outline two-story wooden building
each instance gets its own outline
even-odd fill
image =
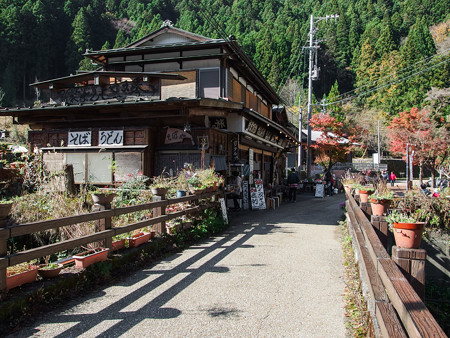
[[[283,166],[282,155],[298,144],[297,138],[287,126],[282,124],[283,118],[273,116],[272,106],[280,103],[279,97],[234,40],[212,39],[175,28],[171,23],[165,23],[160,29],[124,48],[97,51],[87,50],[84,56],[99,66],[98,70],[34,83],[40,94],[40,104],[33,107],[3,110],[1,115],[12,115],[15,123],[30,125],[29,137],[30,148],[43,150],[45,161],[50,165],[73,164],[77,184],[89,181],[99,184],[111,184],[122,181],[129,173],[142,172],[149,176],[159,175],[162,171],[175,172],[183,168],[184,163],[191,163],[197,167],[215,164],[216,170],[230,170],[231,165],[245,170],[254,169],[267,183],[274,181],[275,173]]]

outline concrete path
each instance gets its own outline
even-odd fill
[[[285,203],[277,210],[231,212],[230,216],[233,226],[224,234],[199,244],[128,277],[118,284],[94,292],[84,299],[68,304],[64,309],[44,315],[32,326],[15,333],[14,337],[198,337],[345,337],[344,313],[342,296],[344,289],[342,255],[337,224],[343,213],[339,206],[344,200],[344,194],[322,199],[306,195],[298,195],[297,203]]]

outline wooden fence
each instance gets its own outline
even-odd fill
[[[353,244],[359,267],[365,295],[377,335],[384,337],[446,337],[446,335],[426,307],[422,300],[410,284],[397,265],[391,258],[382,242],[378,236],[376,230],[351,194],[347,194],[347,223],[353,239]]]
[[[4,293],[6,289],[6,273],[7,267],[12,266],[57,253],[66,250],[74,249],[87,244],[100,241],[104,241],[106,247],[111,249],[112,245],[112,237],[121,234],[149,226],[157,226],[157,232],[165,233],[165,222],[171,219],[178,218],[184,215],[193,214],[206,209],[212,205],[209,203],[202,203],[196,206],[169,214],[165,212],[167,206],[184,202],[193,202],[202,199],[208,199],[211,203],[213,196],[223,195],[222,191],[199,195],[192,195],[179,198],[158,201],[132,206],[111,209],[72,216],[62,218],[17,225],[1,227],[4,220],[0,220],[0,292]],[[97,221],[99,225],[94,233],[77,238],[75,238],[7,255],[7,240],[18,236],[27,235],[47,230],[54,229],[61,227],[91,221]],[[112,222],[110,218],[144,210],[153,210],[153,217],[133,223],[118,227],[112,227]],[[214,204],[218,199],[216,196]]]

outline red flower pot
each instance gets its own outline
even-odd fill
[[[100,251],[96,250],[87,251],[79,255],[72,256],[75,260],[75,266],[79,268],[85,268],[92,264],[97,262],[104,261],[107,259],[109,249],[105,248],[100,249]]]
[[[419,248],[421,242],[423,230],[425,223],[421,222],[416,223],[394,223],[394,230],[393,228],[394,238],[397,246],[402,248],[415,249]]]
[[[115,251],[125,248],[125,239],[120,239],[122,240],[119,240],[112,242],[112,251]]]
[[[370,201],[371,203],[372,215],[377,216],[383,216],[387,211],[391,202],[391,200],[375,200],[371,199]]]
[[[129,240],[129,247],[137,247],[149,241],[151,234],[149,233],[142,233],[142,232],[132,236]]]
[[[38,266],[31,266],[29,271],[24,271],[24,272],[9,276],[7,276],[6,283],[6,289],[9,290],[15,287],[17,287],[27,283],[31,283],[35,281],[37,277],[38,271]]]

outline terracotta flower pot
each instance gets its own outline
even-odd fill
[[[421,242],[423,230],[425,223],[421,222],[416,223],[394,223],[394,230],[393,228],[394,238],[397,246],[402,248],[415,249],[419,248]]]
[[[63,267],[62,265],[58,265],[58,267],[56,268],[48,269],[44,269],[42,268],[46,266],[44,265],[39,268],[38,273],[41,277],[46,279],[53,278],[57,277],[62,269]]]
[[[360,202],[364,202],[367,203],[368,201],[369,195],[373,193],[372,191],[359,190],[360,200]]]
[[[141,233],[136,234],[129,238],[129,247],[137,247],[149,241],[151,234],[149,233],[145,233],[141,232]]]
[[[9,214],[11,210],[12,206],[12,204],[10,203],[0,203],[0,219],[2,219],[6,218]]]
[[[37,277],[38,271],[39,266],[31,266],[29,271],[24,271],[24,272],[9,276],[7,276],[6,283],[6,289],[9,290],[27,283],[31,283],[35,281]]]
[[[383,216],[387,211],[390,205],[391,201],[392,200],[385,200],[387,199],[379,200],[375,200],[371,199],[370,201],[371,203],[372,215],[377,216]]]
[[[97,263],[95,262],[105,261],[107,258],[109,249],[103,247],[100,251],[96,250],[87,251],[79,255],[72,256],[75,260],[75,266],[79,268],[85,268],[92,264]]]
[[[154,239],[156,236],[156,230],[151,230],[150,233],[150,239]]]
[[[119,240],[112,242],[112,251],[115,251],[120,250],[124,248],[125,248],[125,239],[120,239],[122,240]]]

